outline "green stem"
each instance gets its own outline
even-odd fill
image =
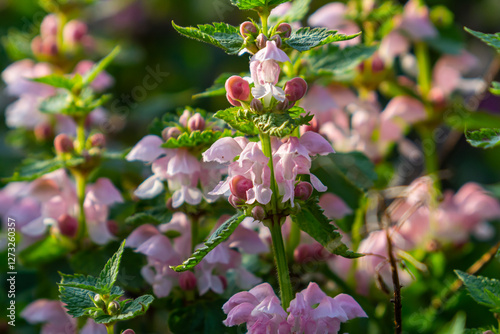
[[[85,133],[85,117],[79,117],[75,119],[75,120],[77,124],[76,129],[76,134],[77,136],[76,141],[76,145],[75,149],[76,153],[80,154],[81,155],[85,147],[86,138]]]
[[[77,239],[82,240],[86,234],[86,220],[84,208],[85,192],[87,179],[85,174],[78,171],[72,171],[75,178],[77,190],[77,194],[79,205],[79,219],[78,217],[79,227]]]
[[[268,21],[269,13],[266,8],[265,10],[261,13],[259,13],[260,18],[261,18],[262,28],[262,32],[267,38],[268,32]]]
[[[430,64],[428,46],[423,42],[417,42],[415,45],[415,52],[417,60],[418,68],[418,76],[417,80],[420,87],[423,99],[426,99],[430,91],[431,87],[431,79]]]
[[[106,325],[107,333],[110,334],[114,334],[114,324],[108,324]]]
[[[274,257],[276,262],[282,305],[285,310],[289,307],[290,303],[293,298],[293,295],[290,278],[288,265],[281,230],[281,221],[280,216],[274,215],[268,226],[270,229],[272,240],[272,244]]]
[[[272,195],[271,199],[272,213],[277,213],[277,204],[278,190],[277,185],[275,179],[274,168],[272,154],[271,138],[270,138],[269,134],[265,133],[261,133],[260,138],[262,145],[262,150],[265,156],[269,158],[268,166],[269,166],[271,174],[271,185]]]

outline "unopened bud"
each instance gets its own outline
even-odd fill
[[[280,23],[276,29],[276,32],[281,35],[282,35],[283,38],[289,38],[291,34],[292,30],[292,28],[290,24],[286,23]]]
[[[49,36],[49,37],[42,39],[42,53],[47,56],[56,56],[58,53],[57,39],[53,36]]]
[[[106,142],[106,137],[101,133],[97,133],[93,135],[89,138],[90,144],[93,147],[103,148],[105,146]]]
[[[121,333],[123,334],[135,334],[135,332],[131,329],[126,329],[126,330]]]
[[[239,175],[237,175],[233,177],[229,183],[230,189],[232,194],[238,198],[245,200],[247,200],[247,196],[246,192],[253,187],[253,184],[251,180],[244,177],[245,176]]]
[[[185,109],[179,119],[179,123],[184,127],[187,127],[187,123],[192,114],[191,113],[188,109]]]
[[[235,208],[239,208],[241,206],[245,204],[245,200],[241,199],[237,197],[232,194],[231,194],[228,199],[229,203]]]
[[[104,308],[106,306],[104,300],[103,300],[101,295],[100,294],[96,294],[95,296],[94,294],[94,302],[97,307]]]
[[[179,285],[182,289],[187,291],[192,290],[196,287],[197,280],[193,272],[189,271],[184,271],[179,277]]]
[[[262,221],[265,219],[266,213],[265,215],[265,211],[261,206],[257,206],[253,208],[251,214],[252,212],[252,216],[255,220]]]
[[[257,29],[255,25],[253,23],[249,21],[244,21],[240,26],[240,33],[244,38],[248,35],[251,35],[257,33]]]
[[[300,264],[305,263],[311,261],[311,254],[309,245],[305,244],[302,244],[297,247],[294,251],[294,261]]]
[[[58,25],[58,20],[56,15],[54,14],[50,14],[46,16],[45,17],[42,22],[40,28],[40,33],[43,38],[51,36],[55,36],[57,35]]]
[[[58,228],[61,234],[69,237],[73,237],[76,235],[78,228],[78,223],[77,219],[67,214],[64,214],[59,217],[57,221]]]
[[[196,130],[203,131],[205,128],[205,121],[203,117],[202,117],[200,113],[196,113],[189,119],[188,124],[188,129],[191,131],[198,131]]]
[[[253,98],[250,104],[251,109],[252,109],[259,112],[263,110],[263,106],[262,102],[258,99]]]
[[[74,45],[82,40],[82,39],[87,33],[88,28],[86,24],[80,21],[76,20],[72,20],[66,24],[63,31],[63,35],[64,41],[70,45]]]
[[[181,130],[180,130],[176,127],[168,127],[162,130],[162,138],[166,141],[167,141],[171,138],[176,138],[181,134]]]
[[[286,110],[290,108],[290,103],[288,99],[286,98],[285,97],[284,101],[280,101],[276,106],[276,109],[280,111],[282,111]]]
[[[377,73],[383,71],[385,67],[383,60],[379,57],[376,56],[372,58],[372,73]]]
[[[37,56],[43,54],[43,45],[41,36],[35,36],[31,42],[31,49],[34,55]]]
[[[275,41],[276,46],[279,48],[282,46],[282,40],[280,36],[278,35],[273,35],[270,39],[271,41]]]
[[[312,131],[318,133],[319,133],[320,128],[319,123],[316,117],[312,117],[314,118],[309,122],[309,124],[302,126],[300,130],[301,134],[304,134],[305,132]]]
[[[286,96],[288,100],[293,102],[299,100],[306,94],[307,90],[307,84],[305,80],[301,78],[297,77],[288,81],[285,85],[285,89],[284,89]]]
[[[232,76],[226,80],[225,87],[227,94],[231,99],[235,100],[244,101],[248,100],[250,94],[250,90],[249,83],[245,80],[239,76]]]
[[[41,123],[37,125],[36,125],[34,129],[34,134],[37,140],[42,141],[48,140],[53,134],[52,128],[50,124],[46,123]]]
[[[258,35],[256,39],[256,46],[260,49],[262,49],[266,47],[267,40],[268,40],[266,36],[262,33]]]
[[[54,140],[54,144],[56,152],[61,153],[68,153],[74,150],[73,142],[67,134],[60,134],[56,136]]]
[[[228,93],[226,93],[226,97],[230,104],[234,106],[241,106],[241,103],[238,101],[231,98]]]
[[[108,220],[106,223],[108,230],[112,235],[118,235],[119,229],[118,223],[116,221],[112,220]]]
[[[294,195],[296,199],[306,201],[312,195],[313,189],[312,185],[308,182],[303,181],[298,183],[294,190]]]
[[[115,315],[119,314],[120,309],[120,305],[117,301],[113,301],[108,304],[107,310],[110,315]]]

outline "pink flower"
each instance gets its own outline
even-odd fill
[[[250,68],[252,79],[255,85],[251,90],[253,97],[257,99],[265,98],[264,105],[269,105],[272,97],[279,101],[283,102],[285,99],[285,93],[282,88],[276,87],[277,82],[278,82],[281,69],[278,63],[272,59],[268,59],[263,61],[255,60],[251,61]]]
[[[323,208],[325,216],[331,219],[341,219],[345,216],[349,215],[353,213],[352,209],[339,197],[331,193],[324,193],[320,198],[319,205]]]
[[[113,77],[104,71],[98,75],[90,85],[94,90],[99,92],[105,90],[113,85],[114,81]],[[94,65],[94,62],[87,60],[83,60],[78,63],[74,69],[74,73],[77,73],[81,75],[85,75],[89,71],[91,70]]]
[[[465,74],[478,64],[478,59],[464,50],[460,55],[443,55],[436,63],[433,70],[433,87],[431,92],[431,96],[441,93],[445,96],[449,96],[455,90],[467,88],[472,83],[474,79],[464,79],[463,76]]]
[[[428,8],[418,0],[409,0],[404,7],[403,16],[396,18],[396,25],[406,33],[414,40],[419,40],[436,37],[437,31],[430,21]]]
[[[251,61],[258,61],[263,62],[267,60],[273,60],[277,62],[289,62],[290,60],[286,53],[277,47],[275,41],[266,41],[266,47],[258,51],[251,59]]]

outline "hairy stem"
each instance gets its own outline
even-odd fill
[[[76,141],[75,150],[78,154],[82,154],[83,151],[85,147],[86,138],[85,133],[85,117],[79,117],[75,120],[77,124],[76,129]]]
[[[77,239],[81,241],[85,237],[86,233],[86,220],[84,208],[85,192],[87,180],[86,176],[84,173],[77,171],[72,171],[75,178],[76,184],[78,201],[79,205],[78,230],[78,234]]]
[[[394,298],[392,301],[394,304],[394,315],[395,333],[398,334],[402,333],[402,315],[401,288],[397,266],[395,257],[394,257],[391,237],[390,236],[389,231],[386,227],[387,249],[390,263],[391,267],[392,277],[394,292]]]
[[[417,78],[419,86],[421,90],[422,96],[426,99],[430,91],[431,87],[431,81],[430,64],[428,48],[427,44],[423,42],[417,42],[415,45],[415,52],[417,60],[418,68],[418,76]]]
[[[277,202],[278,190],[277,185],[275,180],[273,160],[272,153],[271,139],[268,133],[261,133],[260,138],[262,145],[262,150],[265,156],[269,158],[268,167],[269,165],[271,176],[271,185],[272,195],[271,199],[272,213],[277,213]]]
[[[107,334],[114,334],[114,323],[112,324],[107,324],[106,326]]]
[[[286,255],[283,239],[281,231],[281,221],[280,216],[274,215],[271,220],[268,227],[270,228],[272,240],[272,244],[273,252],[277,268],[278,280],[279,282],[282,305],[285,310],[289,307],[290,303],[293,298],[293,295],[290,278],[288,265]]]

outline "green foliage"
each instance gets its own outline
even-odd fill
[[[90,85],[95,79],[116,57],[120,52],[121,49],[120,46],[116,46],[110,53],[97,63],[87,72],[85,74],[82,79],[81,84],[81,88],[84,88]],[[75,78],[79,78],[76,75]]]
[[[115,282],[117,277],[121,259],[123,252],[125,241],[123,241],[118,250],[105,265],[99,276],[98,283],[99,288],[102,292],[109,293]]]
[[[493,83],[492,81],[492,87],[489,89],[492,94],[496,95],[500,95],[500,82],[498,82],[494,81]]]
[[[290,8],[283,16],[277,17],[272,16],[273,20],[270,21],[274,23],[283,22],[295,22],[304,19],[308,12],[310,7],[311,0],[294,0],[291,4]]]
[[[377,48],[376,46],[366,46],[361,44],[342,48],[335,45],[330,45],[313,50],[306,54],[304,58],[308,64],[308,67],[313,74],[318,75],[326,74],[327,75],[341,75],[355,68],[363,61],[373,55]]]
[[[465,30],[474,36],[480,39],[487,44],[492,47],[498,52],[500,52],[500,33],[490,34],[475,31],[466,27],[464,27]]]
[[[24,249],[20,252],[19,257],[22,263],[26,266],[30,267],[39,266],[60,258],[73,250],[74,246],[70,240],[63,236],[57,236],[50,235],[39,241],[38,241]]]
[[[475,147],[485,148],[492,148],[498,146],[500,142],[500,129],[494,129],[485,128],[475,131],[470,131],[465,133],[467,140],[471,145]]]
[[[234,129],[242,132],[249,135],[257,135],[258,131],[254,124],[252,120],[247,118],[241,111],[242,109],[239,107],[232,107],[227,109],[218,111],[214,116],[214,117],[225,121],[228,125]]]
[[[291,215],[292,221],[298,225],[300,229],[308,234],[321,244],[324,248],[333,254],[336,254],[348,258],[356,258],[362,256],[362,255],[349,250],[347,246],[341,242],[342,237],[334,225],[331,224],[329,219],[323,215],[323,211],[318,204],[318,198],[312,198],[304,205],[303,205],[298,213]]]
[[[483,128],[500,128],[500,117],[496,115],[489,112],[479,111],[471,111],[464,109],[459,109],[457,108],[445,116],[444,120],[446,124],[453,128],[461,131],[468,130],[477,130]]]
[[[154,297],[150,295],[143,295],[128,303],[121,309],[121,313],[116,315],[101,315],[94,319],[96,323],[106,324],[111,323],[118,321],[123,321],[131,319],[141,315],[145,314],[154,299]]]
[[[342,41],[349,40],[356,37],[360,35],[360,33],[349,35],[340,34],[335,31],[329,30],[325,28],[318,28],[302,27],[292,33],[288,39],[284,39],[284,43],[285,43],[290,47],[294,49],[302,52],[307,51],[316,47],[324,45],[329,43]]]
[[[179,272],[185,271],[190,269],[194,267],[212,250],[221,243],[230,237],[230,236],[247,215],[239,213],[236,214],[222,224],[209,238],[205,243],[203,247],[199,248],[193,253],[191,257],[184,261],[181,265],[175,266],[170,266],[174,271]]]
[[[206,97],[218,96],[226,94],[225,85],[226,80],[233,75],[235,74],[232,73],[223,73],[217,77],[214,82],[214,84],[203,92],[193,95],[194,99]],[[245,77],[245,74],[240,75]]]
[[[50,75],[42,77],[32,79],[32,81],[49,85],[56,88],[62,88],[71,91],[75,85],[75,81],[78,81],[78,79],[75,80],[66,76],[62,75],[54,74],[50,74]],[[81,80],[80,76],[79,80]],[[75,78],[77,78],[76,75]]]
[[[291,0],[231,0],[231,4],[232,4],[242,10],[252,10],[262,11],[264,7],[268,10],[282,3],[284,3],[289,1]]]
[[[203,25],[199,25],[196,27],[182,27],[177,25],[172,21],[173,27],[181,34],[187,37],[195,39],[203,42],[208,43],[223,49],[227,54],[236,54],[243,48],[244,40],[239,34],[239,30],[238,28],[225,23],[213,23],[213,25],[207,24]]]
[[[162,145],[162,147],[169,148],[192,148],[202,146],[208,147],[220,138],[225,137],[232,136],[232,132],[227,129],[223,131],[214,131],[210,129],[208,130],[200,131],[186,132],[182,133],[179,137],[175,138],[169,138],[167,142]]]
[[[61,168],[69,167],[73,167],[78,165],[84,162],[84,157],[73,157],[69,159],[63,159],[59,157],[55,157],[47,160],[25,160],[22,165],[18,167],[13,176],[5,180],[10,182],[21,181],[30,181],[38,178],[46,174]]]
[[[466,320],[466,316],[464,312],[459,312],[453,319],[450,323],[446,324],[437,334],[463,334]]]
[[[164,203],[153,208],[139,212],[127,218],[125,221],[128,224],[140,225],[148,223],[160,224],[165,223],[171,220],[172,214],[171,210],[166,207]]]
[[[475,301],[490,308],[492,312],[496,313],[500,313],[500,280],[479,276],[470,275],[464,272],[457,270],[454,271],[461,280],[462,280],[470,295]]]

